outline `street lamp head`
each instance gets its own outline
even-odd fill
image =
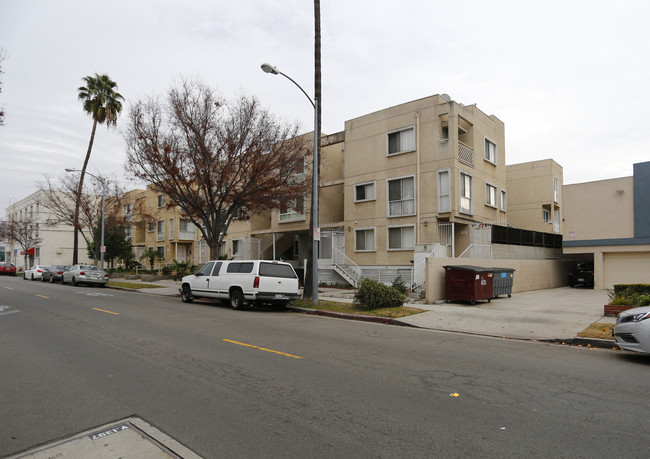
[[[263,63],[261,66],[262,70],[266,73],[270,73],[276,75],[280,73],[278,69],[274,66],[270,64],[266,63]]]
[[[65,171],[68,172],[77,172],[77,170],[76,169],[66,168]]]

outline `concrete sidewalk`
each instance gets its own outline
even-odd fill
[[[430,305],[417,302],[406,304],[426,311],[420,313],[392,321],[416,327],[437,330],[460,332],[499,337],[539,340],[560,340],[571,341],[582,331],[593,323],[614,323],[614,318],[603,316],[603,307],[608,301],[607,292],[589,289],[563,287],[554,289],[532,291],[513,294],[511,298],[503,297],[487,302],[480,302],[473,306],[468,303],[443,303]],[[180,281],[161,280],[147,283],[158,284],[160,288],[137,289],[143,293],[168,296],[179,296]],[[354,297],[354,290],[348,290],[320,287],[318,299],[351,303]],[[338,313],[337,317],[346,317]],[[139,281],[127,280],[134,283]]]

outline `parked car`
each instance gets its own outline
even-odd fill
[[[586,287],[594,287],[594,267],[593,262],[581,261],[576,263],[569,273],[569,286],[574,287],[577,285],[582,285]]]
[[[108,283],[109,275],[99,267],[95,266],[81,264],[77,264],[72,266],[69,270],[64,271],[62,275],[62,283],[65,284],[69,282],[76,286],[79,284],[91,284],[98,285],[102,287]]]
[[[45,282],[49,281],[51,283],[62,281],[62,276],[64,271],[69,269],[71,266],[58,265],[54,265],[49,267],[46,271],[43,272],[41,280]]]
[[[622,349],[644,353],[650,353],[650,306],[644,306],[627,310],[620,313],[617,317],[616,323],[613,329],[613,333],[617,345]]]
[[[290,300],[299,298],[299,279],[294,269],[289,263],[276,261],[250,260],[232,260],[228,261],[209,261],[196,273],[182,278],[180,291],[182,302],[191,303],[196,298],[212,298],[229,301],[232,309],[242,309],[248,304],[267,304],[278,307],[285,307]]]
[[[15,265],[12,264],[7,262],[0,262],[0,275],[5,275],[16,276],[16,269]]]
[[[37,280],[42,278],[43,272],[47,270],[49,266],[41,265],[35,265],[23,272],[23,279]]]

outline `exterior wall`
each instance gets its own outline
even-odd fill
[[[508,211],[508,222],[518,228],[550,233],[562,233],[564,215],[568,214],[563,193],[563,170],[561,166],[551,159],[543,160],[511,165],[507,165]],[[551,222],[545,222],[543,218],[543,210],[548,210]],[[555,192],[555,179],[557,179],[557,196]]]
[[[445,271],[443,266],[450,265],[470,265],[484,267],[490,267],[511,268],[515,270],[513,279],[512,294],[526,291],[555,288],[567,285],[568,279],[568,273],[572,262],[560,260],[524,260],[502,259],[459,259],[427,258],[426,273],[427,278],[426,301],[430,304],[445,299]]]
[[[413,228],[415,244],[438,242],[437,223],[444,221],[463,223],[505,221],[505,212],[499,208],[498,197],[506,185],[504,126],[496,117],[486,115],[474,106],[464,106],[437,95],[392,107],[347,121],[345,127],[344,176],[344,222],[346,230],[346,253],[357,265],[409,265],[413,257],[413,247],[395,250],[388,249],[388,230],[395,227]],[[414,210],[407,215],[389,216],[388,180],[411,177],[414,181]],[[414,128],[413,148],[398,154],[388,154],[388,134],[403,129]],[[460,172],[472,176],[472,212],[463,212],[460,208]],[[438,203],[438,171],[447,171],[449,175],[449,209],[440,209]],[[355,232],[364,228],[374,232],[374,251],[355,251]],[[366,183],[374,187],[374,198],[361,202],[356,201],[355,186]],[[495,162],[484,160],[484,143],[486,138],[496,145]],[[486,205],[486,182],[497,189],[497,205],[493,207]],[[460,154],[462,148],[464,155],[462,159]]]
[[[565,254],[577,258],[594,258],[594,289],[611,289],[616,283],[650,283],[650,239],[648,227],[650,223],[650,162],[634,164],[634,176],[565,186],[564,190],[567,213],[563,249]]]
[[[633,176],[613,179],[567,185],[564,188],[564,214],[563,237],[564,241],[627,238],[634,237],[634,183]]]

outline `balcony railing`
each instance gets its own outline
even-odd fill
[[[460,142],[458,144],[458,160],[462,163],[474,167],[474,152],[471,148]]]

